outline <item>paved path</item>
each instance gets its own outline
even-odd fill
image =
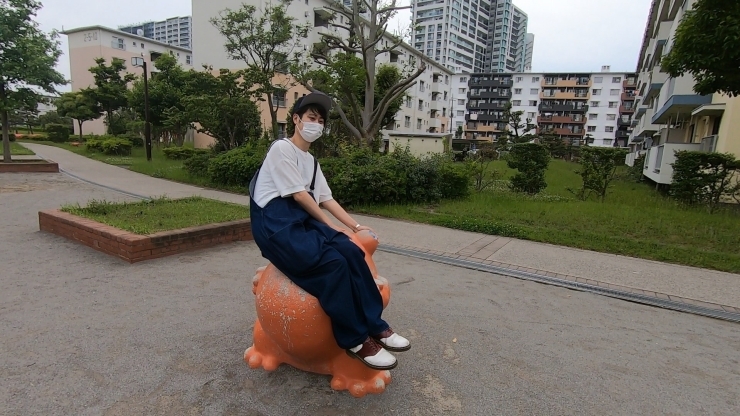
[[[358,220],[373,227],[378,232],[382,243],[457,258],[461,258],[558,277],[574,281],[579,280],[608,288],[625,289],[645,295],[733,312],[740,312],[740,275],[570,248],[528,241],[472,233],[416,223],[355,215]],[[164,194],[174,197],[197,195],[236,203],[249,204],[246,196],[211,190],[155,178],[93,160],[56,147],[23,143],[39,155],[56,161],[64,171],[87,181],[133,194],[147,196],[158,196]]]
[[[425,415],[736,415],[740,400],[740,325],[510,278],[379,252],[374,256],[380,272],[392,282],[391,302],[383,317],[414,342],[411,351],[398,355],[400,365],[392,371],[393,381],[383,395],[354,399],[349,394],[330,391],[329,377],[305,373],[283,365],[273,373],[250,369],[242,360],[243,351],[251,344],[255,307],[250,281],[256,267],[266,264],[253,242],[235,243],[131,265],[58,236],[38,231],[37,211],[92,199],[129,200],[133,198],[59,174],[0,174],[0,416],[57,415]],[[394,222],[378,222],[378,227],[389,227]]]

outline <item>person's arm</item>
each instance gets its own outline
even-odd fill
[[[331,214],[341,222],[348,227],[354,232],[362,230],[368,230],[372,231],[371,227],[362,226],[352,218],[336,200],[331,199],[326,201],[322,202],[321,206],[331,213]]]
[[[311,195],[307,191],[303,190],[295,193],[292,196],[297,203],[309,213],[315,219],[326,224],[330,227],[341,232],[347,232],[343,229],[334,224],[328,216],[324,213]]]

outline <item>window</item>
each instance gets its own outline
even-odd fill
[[[514,93],[517,94],[522,94],[522,89],[520,88],[516,88],[518,89],[514,89]]]
[[[616,96],[620,94],[620,90],[618,89],[611,89],[610,91],[610,95],[612,96]]]
[[[191,63],[192,65],[191,55],[186,55],[186,64],[190,65]]]
[[[273,105],[275,105],[279,107],[286,107],[286,92],[282,90],[278,90],[273,93]]]
[[[537,106],[538,102],[537,100],[530,100],[529,102],[529,106]]]
[[[114,36],[112,39],[111,46],[116,49],[126,50],[125,49],[125,45],[124,40],[123,38],[119,38]]]
[[[521,82],[523,81],[523,77],[519,77],[521,76],[517,77],[516,78],[516,82]]]
[[[589,113],[589,120],[597,120],[598,118],[598,114],[593,113]]]
[[[137,45],[135,41],[133,41],[132,44],[135,48]]]
[[[602,83],[603,81],[603,77],[594,77],[594,83]]]
[[[607,119],[608,121],[612,121],[616,120],[616,115],[614,114],[607,114]]]
[[[464,116],[464,110],[457,110],[456,113],[456,115],[460,117]]]
[[[423,100],[418,100],[418,110],[423,110],[424,106],[424,104]]]
[[[592,95],[600,95],[601,93],[601,89],[593,89],[592,91]]]
[[[528,112],[530,113],[527,113],[527,118],[530,119],[534,119],[536,117],[536,113],[532,112]]]
[[[596,126],[588,126],[587,129],[588,132],[595,132],[596,130]]]
[[[617,108],[618,103],[616,102],[609,102],[609,108]]]
[[[417,130],[421,130],[422,128],[422,119],[417,119]]]
[[[465,105],[465,100],[463,99],[458,99],[457,102],[458,105]]]
[[[423,92],[425,91],[425,85],[424,81],[420,81],[419,86],[420,91]]]
[[[611,145],[613,141],[613,139],[609,138],[604,138],[603,140],[603,144],[606,145]]]
[[[140,45],[143,50],[145,46],[144,43],[141,43]]]
[[[540,81],[540,77],[532,77],[532,82],[538,82]]]
[[[408,96],[406,98],[406,107],[411,108],[412,106],[412,98]]]
[[[512,100],[512,105],[515,106],[521,106],[521,101],[519,100],[514,100],[513,102]]]
[[[539,89],[535,88],[531,88],[533,89],[530,89],[530,94],[533,95],[537,95],[539,93]]]
[[[466,88],[459,88],[458,91],[461,94],[465,94],[466,92]]]
[[[620,77],[613,77],[612,83],[620,83],[622,82],[622,78]]]
[[[601,102],[597,101],[591,101],[591,107],[599,107],[599,103]]]
[[[294,92],[294,100],[297,100],[298,98],[298,92]]]
[[[606,132],[614,132],[614,127],[612,126],[606,126],[605,129]]]
[[[411,119],[410,116],[405,116],[404,126],[407,128],[410,128],[411,123]]]
[[[460,80],[460,82],[467,82],[468,78],[466,77],[461,77]]]

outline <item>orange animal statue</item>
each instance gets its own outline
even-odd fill
[[[283,362],[304,371],[332,375],[331,387],[336,390],[347,390],[355,397],[362,397],[369,393],[380,394],[391,381],[390,371],[374,370],[366,366],[359,360],[351,357],[335,343],[330,320],[324,312],[316,298],[304,291],[292,282],[271,264],[258,269],[253,281],[257,318],[254,326],[253,337],[254,344],[245,351],[244,360],[252,368],[263,368],[268,371],[273,371]],[[352,241],[365,251],[365,258],[381,294],[384,308],[389,304],[390,288],[387,280],[379,276],[372,256],[378,245],[377,237],[370,231],[361,231],[351,236]]]

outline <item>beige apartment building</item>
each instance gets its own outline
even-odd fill
[[[191,69],[193,65],[192,52],[187,49],[171,45],[140,36],[101,26],[90,26],[62,31],[68,37],[72,92],[77,91],[94,85],[94,78],[88,69],[96,65],[95,59],[103,57],[108,64],[115,58],[126,60],[126,72],[141,76],[144,69],[131,65],[131,57],[141,57],[146,61],[149,72],[157,72],[152,63],[160,55],[168,53],[177,58],[178,62],[186,69]],[[104,117],[83,123],[83,133],[88,134],[105,135],[106,129]],[[75,122],[75,134],[79,133],[79,128]]]
[[[658,185],[666,185],[672,183],[673,170],[671,165],[675,160],[675,151],[684,150],[732,153],[740,157],[740,139],[736,134],[740,127],[740,97],[732,98],[723,94],[699,95],[692,91],[696,81],[690,74],[674,79],[660,69],[660,58],[670,51],[675,33],[685,12],[695,4],[697,0],[653,0],[638,61],[638,78],[635,117],[633,121],[634,129],[629,139],[630,152],[625,163],[631,166],[639,155],[644,155],[643,174]]]

